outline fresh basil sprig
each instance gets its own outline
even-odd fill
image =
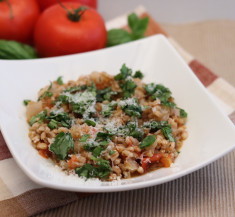
[[[131,31],[129,33],[127,30],[121,29],[112,29],[108,31],[107,46],[108,47],[109,47],[125,43],[139,39],[143,38],[148,25],[149,20],[148,17],[140,18],[134,13],[133,13],[128,16],[128,25]]]
[[[35,50],[31,47],[31,46],[14,41],[2,40],[0,40],[0,59],[33,59],[38,57]]]

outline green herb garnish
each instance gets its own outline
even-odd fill
[[[57,78],[57,82],[59,85],[63,85],[63,83],[62,76],[60,76]]]
[[[49,98],[54,94],[48,90],[51,90],[52,88],[52,82],[50,82],[50,84],[47,90],[48,91],[46,91],[38,98],[38,102],[39,101],[44,98]]]
[[[72,124],[72,120],[68,113],[66,112],[60,112],[58,113],[57,111],[53,111],[49,113],[51,114],[45,118],[50,121],[48,125],[51,129],[58,128],[58,126],[67,127],[65,128],[70,128]],[[49,126],[50,124],[51,126],[51,127]],[[52,127],[54,128],[51,128]]]
[[[154,135],[150,135],[146,137],[145,137],[140,144],[139,147],[142,149],[152,145],[156,140],[156,136]]]
[[[45,120],[45,119],[47,116],[47,110],[45,110],[36,115],[31,118],[29,123],[31,127],[34,123],[39,122],[40,122],[40,123]]]
[[[111,101],[112,96],[117,95],[118,93],[114,91],[112,91],[111,87],[109,87],[104,89],[98,90],[97,91],[96,98],[97,102],[103,102],[104,100]]]
[[[172,129],[170,124],[166,121],[151,121],[149,122],[145,122],[143,125],[143,127],[148,128],[150,128],[152,132],[156,132],[157,130],[161,130],[163,134],[169,141],[174,142],[175,142],[175,140],[172,133]]]
[[[57,157],[61,160],[65,160],[68,155],[68,151],[75,149],[74,148],[74,144],[72,136],[70,133],[66,133],[62,132],[55,137],[55,141],[49,146],[49,150],[55,153]]]
[[[139,39],[144,37],[144,34],[147,28],[149,20],[148,17],[140,18],[134,13],[133,13],[128,16],[128,26],[129,26],[131,31],[129,33],[127,30],[121,29],[112,29],[108,31],[107,46],[108,47],[117,45],[121,44],[135,40]]]
[[[90,120],[85,120],[84,123],[85,123],[89,126],[91,126],[95,127],[96,125],[96,123],[94,121]]]
[[[17,42],[16,41],[0,40],[0,59],[33,59],[38,57],[34,48],[28,45]]]
[[[92,157],[90,158],[97,163],[95,164],[98,165],[97,172],[98,174],[96,175],[102,179],[105,179],[107,177],[111,170],[110,164],[108,160],[103,160],[105,159]]]
[[[31,100],[24,100],[23,103],[26,107],[30,101],[31,103]]]
[[[184,109],[178,108],[180,111],[180,117],[182,118],[186,118],[187,117],[187,113]]]
[[[142,109],[140,105],[138,104],[138,100],[136,99],[131,98],[121,101],[120,102],[121,107],[124,112],[128,115],[130,116],[134,116],[140,118],[142,115]]]
[[[169,100],[172,94],[170,90],[161,84],[157,84],[151,83],[145,86],[145,89],[150,96],[151,94],[151,98],[155,100],[155,99],[159,99],[163,105],[169,107],[174,108],[176,104],[170,101]]]
[[[110,156],[116,153],[116,151],[115,150],[111,150],[109,153]]]
[[[142,72],[140,71],[136,71],[134,75],[133,74],[133,78],[136,78],[143,79],[144,76]]]
[[[115,76],[114,79],[118,81],[124,80],[128,77],[132,75],[132,70],[129,68],[125,66],[127,65],[123,64],[120,70],[120,73]]]
[[[88,178],[86,179],[91,178],[97,177],[98,174],[97,169],[97,168],[92,165],[88,164],[85,164],[85,165],[79,168],[77,168],[76,167],[75,172],[78,176]]]
[[[86,142],[87,140],[91,135],[89,134],[86,134],[82,135],[82,136],[79,141],[80,142]]]
[[[98,141],[102,140],[100,141],[106,141],[110,139],[113,135],[109,133],[102,132],[98,132],[96,136],[96,139],[94,140]]]
[[[114,101],[112,101],[112,102],[108,104],[104,104],[102,107],[101,115],[105,117],[109,117],[114,109],[115,109],[116,106],[117,108],[117,103]]]

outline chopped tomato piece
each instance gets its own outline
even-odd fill
[[[162,154],[155,154],[151,157],[143,158],[142,162],[142,166],[144,170],[145,171],[146,171],[149,165],[149,164],[159,162],[162,157]]]
[[[78,161],[78,160],[77,156],[73,155],[69,161],[68,162],[68,166],[70,169],[74,169],[78,167],[78,163],[77,165]]]

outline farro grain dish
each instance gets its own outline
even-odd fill
[[[110,75],[105,72],[94,72],[86,76],[82,76],[76,81],[63,82],[61,77],[40,90],[38,94],[38,101],[23,101],[27,106],[26,113],[28,122],[30,126],[29,131],[29,136],[33,145],[38,151],[41,156],[51,159],[68,174],[72,173],[84,178],[98,178],[103,181],[108,181],[117,180],[123,178],[129,178],[149,172],[154,169],[165,167],[169,167],[175,160],[179,154],[179,150],[187,136],[186,125],[187,113],[182,109],[176,106],[170,90],[161,84],[150,83],[146,84],[141,81],[143,75],[141,71],[134,72],[124,64],[120,69],[120,73],[115,76]]]

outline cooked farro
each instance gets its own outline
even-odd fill
[[[76,81],[70,81],[64,84],[60,82],[55,81],[39,91],[38,102],[30,101],[27,106],[26,114],[29,125],[29,136],[33,145],[43,157],[50,158],[65,171],[69,173],[74,172],[80,176],[88,178],[98,178],[102,180],[110,181],[122,178],[128,178],[148,172],[156,168],[169,167],[177,157],[183,142],[187,137],[185,122],[186,122],[187,114],[184,110],[177,107],[169,89],[160,84],[146,84],[141,81],[143,75],[139,70],[132,76],[132,70],[128,68],[124,64],[121,69],[119,74],[112,76],[104,72],[100,73],[94,72],[87,76],[82,76]]]

